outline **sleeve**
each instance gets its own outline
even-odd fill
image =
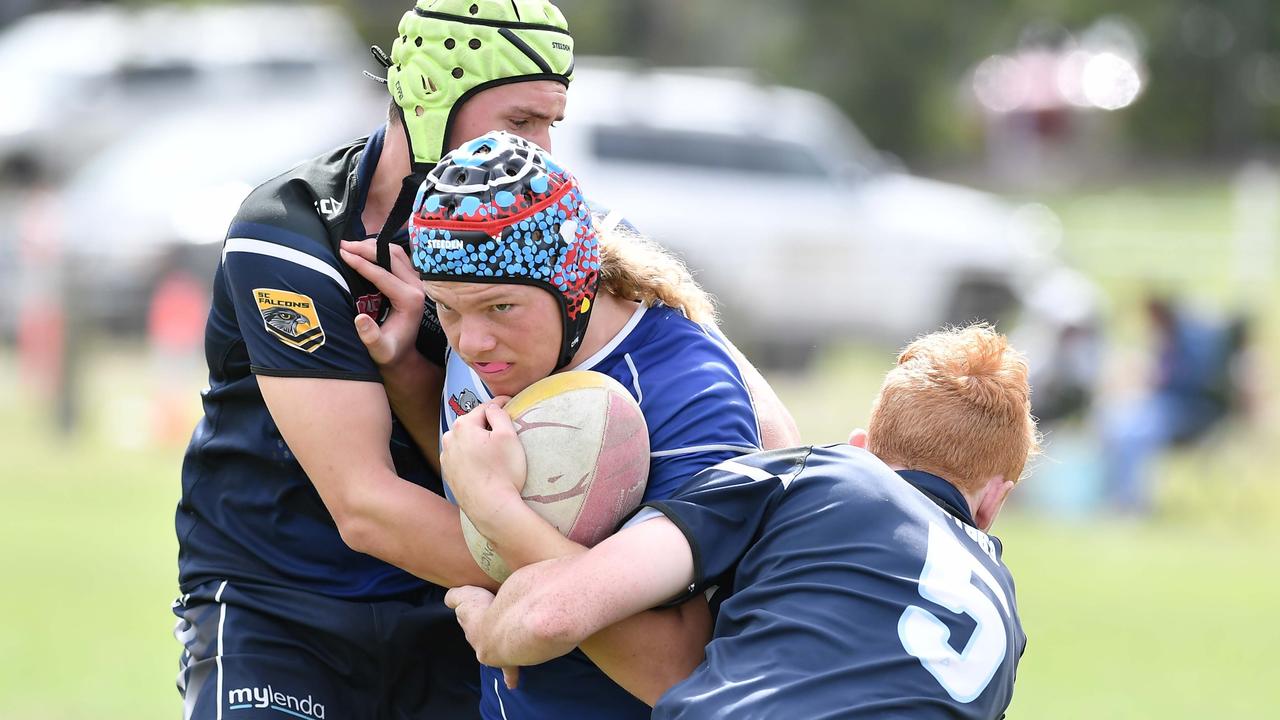
[[[350,290],[326,243],[271,226],[255,223],[234,223],[223,252],[223,271],[254,374],[271,376],[325,378],[378,382],[382,379],[353,327],[356,311]]]
[[[718,348],[708,341],[670,354],[678,359],[680,367],[638,378],[635,383],[645,391],[642,402],[650,428],[651,459],[649,479],[644,500],[655,500],[669,497],[687,484],[698,472],[721,461],[758,451],[760,442],[757,419],[749,393],[731,360]]]
[[[651,508],[667,516],[681,531],[689,542],[693,554],[695,583],[689,595],[718,584],[731,575],[741,559],[753,543],[786,487],[782,479],[763,469],[731,460],[701,471],[688,486],[671,498],[647,503],[637,517]]]

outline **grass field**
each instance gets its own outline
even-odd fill
[[[1280,489],[1273,470],[1280,462],[1276,423],[1264,415],[1260,425],[1165,461],[1160,515],[1151,522],[1057,518],[1025,508],[1006,513],[997,529],[1018,583],[1019,607],[1030,639],[1009,718],[1270,718],[1280,704],[1280,685],[1274,648],[1280,647],[1280,582],[1275,577],[1280,548]],[[177,566],[171,518],[179,490],[180,444],[138,448],[146,423],[143,381],[131,364],[140,360],[137,350],[102,348],[84,386],[89,401],[86,432],[66,442],[53,435],[40,398],[17,381],[13,356],[0,353],[0,591],[0,718],[7,720],[114,720],[176,717],[180,707],[173,685],[179,647],[170,635]],[[1113,324],[1122,346],[1136,342],[1123,334],[1133,319],[1125,313],[1137,272],[1159,254],[1160,238],[1192,248],[1184,265],[1161,265],[1164,277],[1192,279],[1201,272],[1210,297],[1231,301],[1228,264],[1211,260],[1211,231],[1230,222],[1227,197],[1221,190],[1159,188],[1127,197],[1123,214],[1114,208],[1116,193],[1076,198],[1057,204],[1068,230],[1096,229],[1105,237],[1078,237],[1069,248],[1119,305]],[[865,416],[865,407],[892,357],[892,350],[851,348],[826,355],[811,376],[778,378],[778,385],[811,441],[834,441]],[[1277,358],[1277,319],[1264,315],[1263,356]],[[1272,284],[1265,289],[1268,304],[1278,299]]]

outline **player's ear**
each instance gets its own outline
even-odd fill
[[[868,446],[868,434],[866,430],[862,428],[856,428],[851,433],[848,440],[848,444],[865,450]]]
[[[977,527],[985,532],[989,530],[994,523],[1005,501],[1015,485],[1014,481],[1006,481],[1002,475],[997,475],[989,478],[978,499],[977,505],[974,509],[974,519]]]

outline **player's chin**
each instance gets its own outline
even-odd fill
[[[512,397],[542,378],[534,377],[520,377],[521,373],[511,371],[516,370],[516,366],[512,366],[497,377],[486,381],[486,385],[493,397],[503,396]]]

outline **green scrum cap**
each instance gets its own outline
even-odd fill
[[[416,6],[402,17],[392,49],[386,78],[389,91],[401,112],[416,170],[436,164],[449,149],[444,145],[458,108],[473,95],[485,89],[509,83],[536,80],[554,80],[569,85],[574,68],[573,43],[563,13],[548,0],[417,0]]]

